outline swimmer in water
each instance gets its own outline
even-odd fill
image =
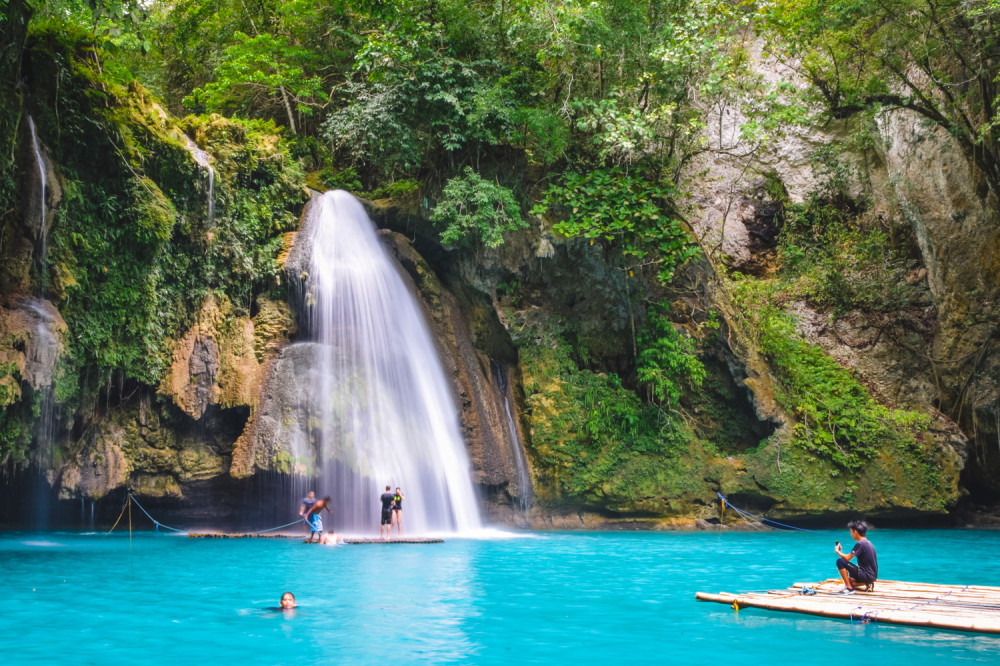
[[[293,593],[287,591],[281,596],[280,606],[282,610],[291,610],[296,608],[296,602]]]

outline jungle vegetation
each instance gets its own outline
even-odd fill
[[[229,177],[229,244],[196,261],[169,248],[191,247],[173,191],[163,197],[142,183],[149,168],[143,138],[120,134],[101,139],[109,152],[123,146],[134,169],[109,176],[117,185],[79,178],[78,207],[57,247],[71,271],[102,285],[115,302],[105,303],[78,278],[80,298],[68,300],[67,321],[90,336],[78,338],[73,351],[75,372],[96,371],[101,385],[116,377],[154,385],[162,374],[161,340],[176,335],[200,295],[219,288],[250,312],[253,294],[236,294],[238,284],[260,294],[270,287],[279,234],[295,224],[281,202],[295,178],[378,196],[419,192],[446,247],[492,248],[542,215],[558,233],[603,244],[621,255],[621,268],[631,276],[649,270],[660,286],[669,286],[679,267],[702,252],[687,223],[694,164],[707,153],[736,154],[753,174],[756,156],[790,128],[855,118],[861,143],[870,118],[893,108],[909,109],[953,136],[980,178],[983,195],[1000,193],[1000,0],[151,0],[2,0],[0,71],[5,96],[0,131],[0,208],[8,210],[16,198],[12,175],[18,105],[32,106],[20,82],[41,71],[26,54],[63,41],[77,58],[65,67],[87,72],[92,88],[78,100],[81,110],[104,113],[110,97],[148,94],[192,127],[210,125],[214,114],[230,119],[243,139],[272,132],[282,137],[282,166],[267,160],[244,174],[235,155]],[[819,279],[807,298],[828,308],[862,304],[907,267],[899,254],[880,255],[879,283],[846,269],[851,258],[873,252],[863,201],[848,201],[835,154],[816,158],[829,177],[806,205],[787,206],[776,277],[766,288],[734,286],[737,299],[755,314],[746,320],[761,351],[781,368],[782,404],[803,418],[794,438],[848,469],[863,465],[886,432],[922,428],[920,418],[875,404],[859,381],[800,338],[784,314],[761,303],[807,274],[843,276],[841,282]],[[538,377],[557,372],[566,382],[561,397],[581,410],[578,447],[606,441],[604,463],[651,452],[669,458],[705,376],[698,349],[710,336],[714,313],[686,328],[672,322],[659,294],[643,294],[641,323],[633,330],[634,372],[626,376],[598,372],[584,352],[566,350],[571,331],[545,331],[546,349],[523,350]],[[100,261],[114,240],[94,224],[102,214],[130,221],[115,232],[132,234],[128,252],[110,268]],[[715,139],[709,121],[733,110],[744,118],[733,144]],[[546,432],[538,462],[566,465],[554,430]],[[766,59],[794,70],[797,80],[767,80],[756,66]],[[567,473],[567,490],[585,496],[596,481]],[[97,199],[123,212],[86,210]],[[66,118],[47,121],[52,133]]]

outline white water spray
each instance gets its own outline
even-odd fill
[[[28,120],[41,186],[40,209],[40,217],[41,261],[43,277],[45,273],[45,264],[47,252],[47,221],[46,217],[47,193],[47,171],[44,159],[33,118],[28,115]]]
[[[491,364],[502,398],[517,474],[518,507],[523,513],[531,508],[532,501],[532,485],[527,460],[519,438],[508,396],[509,388],[507,369],[491,359]]]
[[[312,337],[316,344],[320,385],[315,387],[322,474],[318,495],[329,493],[337,495],[335,523],[347,532],[370,532],[377,526],[380,506],[378,496],[387,485],[403,490],[403,534],[449,531],[468,532],[482,528],[466,450],[459,429],[457,412],[430,332],[417,303],[359,201],[343,190],[323,194],[310,208],[314,233],[311,265],[306,283]]]
[[[211,225],[214,220],[214,170],[210,164],[210,156],[206,151],[197,146],[189,137],[185,136],[185,147],[192,155],[197,164],[206,170],[208,174],[208,191],[207,214],[208,224]]]

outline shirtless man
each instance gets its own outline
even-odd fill
[[[323,536],[323,524],[321,514],[323,509],[332,514],[330,506],[331,499],[329,495],[320,500],[315,502],[304,515],[305,520],[309,524],[311,533],[309,538],[306,543],[312,542],[315,536],[322,542]]]

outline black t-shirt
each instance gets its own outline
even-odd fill
[[[395,502],[395,509],[400,509],[401,511],[403,498],[400,494],[396,494],[393,498]]]
[[[394,496],[391,492],[385,492],[380,497],[382,504],[382,511],[390,511]]]
[[[857,557],[857,563],[860,574],[870,581],[875,581],[878,576],[878,569],[876,553],[874,546],[866,539],[862,539],[856,543],[852,549],[851,553]]]

